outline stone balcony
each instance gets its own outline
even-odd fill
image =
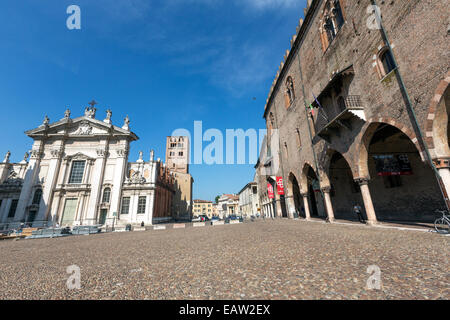
[[[340,137],[342,130],[352,130],[352,121],[355,119],[359,119],[366,122],[363,103],[360,95],[350,95],[343,99],[338,112],[331,110],[331,108],[319,108],[318,114],[315,123],[315,132],[317,136],[329,142],[331,141],[331,136],[335,136]]]

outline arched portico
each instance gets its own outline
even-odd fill
[[[445,195],[446,200],[450,192],[450,153],[449,142],[450,128],[449,124],[450,104],[450,90],[449,86],[450,82],[450,71],[446,78],[441,81],[434,95],[430,104],[426,127],[426,137],[431,156],[436,167],[441,177]]]
[[[397,126],[394,121],[387,122],[372,122],[367,125],[361,140],[358,167],[359,176],[362,185],[373,202],[374,211],[378,220],[407,221],[432,221],[434,217],[434,210],[445,206],[437,181],[431,167],[424,160],[424,155],[418,144],[415,135],[403,126]]]
[[[348,161],[341,153],[330,148],[327,152],[325,166],[325,171],[328,175],[328,178],[330,182],[331,190],[330,194],[334,213],[336,219],[343,219],[354,220],[358,218],[353,211],[353,207],[357,204],[363,207],[364,203],[359,182],[359,180],[355,180],[354,176]]]
[[[289,175],[288,182],[288,193],[289,191],[288,199],[290,203],[290,207],[294,209],[293,216],[296,217],[300,216],[304,218],[305,218],[302,195],[301,194],[300,190],[300,186],[297,179],[295,175],[291,172]]]
[[[307,198],[308,202],[309,213],[310,217],[315,217],[324,219],[328,217],[330,221],[334,221],[333,209],[331,205],[330,192],[330,188],[328,183],[321,183],[318,176],[312,167],[309,163],[305,163],[302,170],[301,189],[302,195]],[[306,210],[306,204],[305,206],[305,212]]]

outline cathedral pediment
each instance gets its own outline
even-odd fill
[[[43,136],[52,136],[56,137],[60,136],[71,137],[88,137],[111,136],[118,136],[129,137],[133,140],[137,140],[138,138],[133,132],[96,119],[88,116],[83,116],[73,119],[65,118],[59,121],[52,123],[45,123],[40,126],[39,127],[25,132],[28,136],[33,138]]]

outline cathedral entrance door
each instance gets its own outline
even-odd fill
[[[77,205],[78,199],[76,198],[72,198],[74,199],[66,199],[65,204],[62,220],[61,224],[64,225],[73,223],[75,216]]]
[[[99,224],[104,225],[106,221],[107,213],[107,209],[101,209],[100,213]]]
[[[30,211],[28,217],[27,222],[31,224],[30,225],[34,222],[36,215],[37,212],[35,210],[31,210],[33,211]]]

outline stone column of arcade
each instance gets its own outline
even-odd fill
[[[303,199],[304,205],[305,214],[306,220],[310,220],[311,218],[310,210],[309,208],[308,193],[301,193]]]
[[[368,184],[369,180],[368,178],[358,178],[354,180],[359,184],[363,200],[366,213],[368,219],[367,223],[373,225],[377,223],[377,220],[369,188]]]
[[[445,188],[444,192],[445,196],[445,200],[448,204],[449,203],[450,183],[450,158],[445,158],[441,159],[437,159],[433,161],[441,177],[443,186]]]
[[[325,204],[329,222],[333,222],[335,220],[334,215],[334,213],[333,209],[330,195],[331,187],[327,186],[322,188],[322,191],[324,195]]]
[[[287,203],[288,218],[290,219],[294,219],[295,211],[296,211],[295,204],[294,200],[293,195],[289,195],[285,197],[286,205]]]

